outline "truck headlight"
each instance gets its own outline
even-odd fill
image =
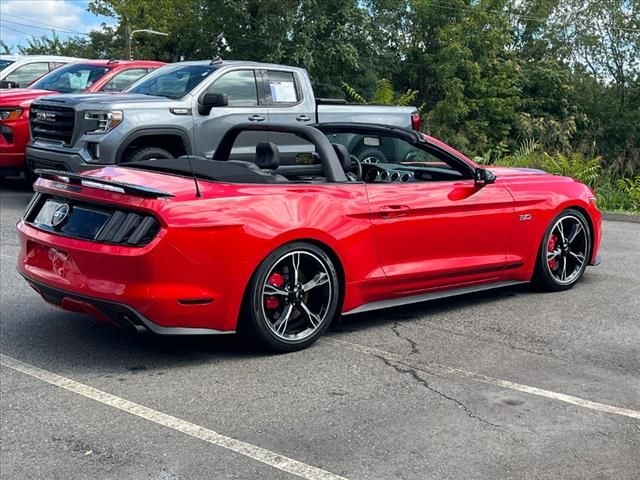
[[[84,116],[85,120],[95,121],[96,128],[85,132],[87,134],[100,134],[105,133],[111,130],[121,123],[123,119],[123,111],[109,111],[107,112],[104,111],[100,112],[86,112]]]
[[[0,120],[14,120],[20,117],[24,109],[17,107],[10,107],[8,108],[0,108]]]

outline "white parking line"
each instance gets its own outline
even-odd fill
[[[422,361],[417,365],[405,356],[366,346],[332,338],[326,338],[319,341],[336,346],[350,349],[364,354],[382,358],[426,373],[462,377],[479,382],[496,386],[502,388],[514,390],[571,404],[596,411],[624,416],[640,420],[640,411],[599,403],[573,396],[513,382],[431,362]]]
[[[65,389],[74,393],[112,407],[140,417],[155,423],[191,436],[250,458],[272,467],[308,480],[348,480],[343,477],[265,449],[233,438],[228,437],[206,428],[127,400],[31,365],[0,353],[0,364],[55,386]]]

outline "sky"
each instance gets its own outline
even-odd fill
[[[104,22],[110,25],[115,23],[112,18],[93,15],[87,11],[88,0],[0,0],[0,38],[16,53],[15,47],[20,44],[26,45],[26,40],[32,36],[51,35],[54,29],[61,39],[85,33],[98,28]]]

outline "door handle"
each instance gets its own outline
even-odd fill
[[[255,114],[248,117],[248,120],[254,122],[261,122],[265,120],[265,117]]]
[[[311,120],[312,119],[308,116],[303,114],[296,117],[296,120],[300,122],[306,122]]]
[[[390,205],[388,206],[384,206],[379,209],[380,215],[383,218],[394,218],[403,216],[407,214],[411,210],[409,206],[403,205]]]

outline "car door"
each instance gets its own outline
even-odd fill
[[[34,62],[23,65],[17,68],[4,79],[4,82],[10,82],[14,86],[11,88],[26,88],[34,81],[49,72],[49,62]]]
[[[268,107],[270,123],[288,124],[293,125],[314,123],[315,119],[314,103],[309,92],[304,92],[304,80],[299,73],[293,70],[274,69],[261,70],[265,101]],[[311,153],[314,149],[309,143],[294,135],[289,135],[275,132],[271,132],[268,139],[277,145],[280,152],[281,162],[286,165],[295,163],[295,158],[302,153]]]
[[[120,71],[107,80],[100,82],[105,85],[92,90],[98,91],[97,90],[105,92],[120,92],[122,91],[144,76],[148,73],[148,68],[135,68],[125,69]]]
[[[373,228],[377,244],[381,266],[393,291],[404,293],[423,291],[442,286],[462,285],[500,280],[508,267],[506,252],[515,217],[512,195],[499,183],[480,185],[475,183],[471,169],[459,163],[445,152],[411,145],[403,140],[363,136],[362,141],[366,144],[371,158],[384,158],[390,171],[406,172],[413,175],[408,182],[375,181],[366,185],[370,205]],[[379,157],[372,154],[372,150],[377,147],[383,151]],[[413,168],[425,161],[424,170]],[[385,167],[384,162],[375,166]]]
[[[267,107],[260,100],[255,70],[248,67],[225,72],[213,81],[205,93],[227,94],[228,98],[228,106],[212,108],[208,115],[202,116],[195,111],[197,124],[196,131],[197,152],[208,157],[212,156],[221,138],[231,126],[247,122],[268,123],[269,116]],[[238,137],[232,152],[232,158],[250,161],[254,159],[256,144],[268,140],[268,134],[260,132],[244,132]]]

